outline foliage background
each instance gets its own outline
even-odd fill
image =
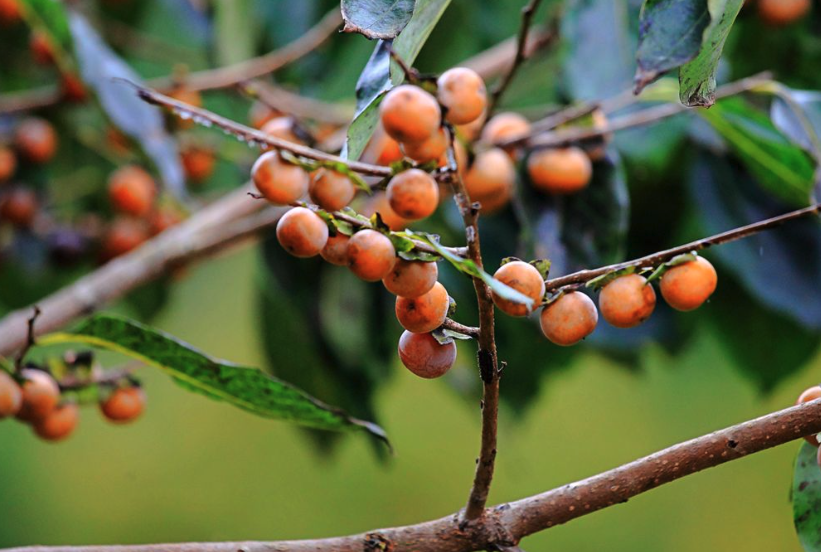
[[[419,381],[397,366],[391,350],[401,329],[391,321],[366,336],[379,356],[364,347],[341,359],[348,372],[332,377],[335,365],[296,345],[307,330],[301,313],[318,299],[314,287],[297,290],[270,277],[299,270],[274,249],[235,253],[194,269],[170,289],[170,297],[152,323],[218,356],[249,364],[266,366],[333,402],[357,401],[346,407],[376,412],[398,451],[395,459],[380,458],[363,436],[328,440],[183,393],[160,374],[146,372],[150,408],[142,422],[123,429],[105,424],[93,410],[84,410],[81,430],[68,442],[54,448],[35,440],[18,424],[0,425],[0,546],[321,537],[419,521],[450,513],[464,504],[478,445],[477,379],[468,347],[447,383]],[[490,501],[500,503],[590,475],[678,441],[789,405],[803,388],[821,379],[821,358],[817,353],[821,306],[801,286],[768,287],[773,282],[811,282],[818,269],[818,239],[804,242],[786,232],[779,239],[802,244],[785,263],[772,258],[780,243],[759,243],[760,263],[745,264],[740,250],[706,255],[718,265],[721,277],[716,297],[698,313],[673,316],[663,309],[645,329],[612,337],[602,330],[598,340],[573,356],[546,344],[532,325],[501,320],[502,357],[512,361],[502,384],[506,392],[498,469]],[[789,445],[688,479],[524,541],[527,550],[685,551],[742,547],[750,551],[798,550],[787,493],[796,445]],[[645,253],[742,222],[752,212],[779,210],[735,162],[724,168],[689,136],[712,136],[705,124],[678,119],[653,128],[620,134],[615,145],[625,162],[632,206],[627,256]],[[185,9],[183,0],[151,0],[134,9],[103,12],[175,46],[192,69],[242,59],[294,39],[336,1],[214,0],[214,24]],[[511,106],[543,105],[564,99],[611,96],[630,86],[631,54],[600,47],[593,41],[626,38],[629,53],[638,2],[631,1],[579,0],[568,4],[613,24],[592,26],[574,48],[570,43],[526,66],[507,100]],[[789,86],[819,88],[819,13],[785,30],[763,28],[748,8],[733,31],[721,75],[724,81],[771,68]],[[517,32],[518,3],[454,0],[416,63],[423,70],[440,71]],[[339,35],[317,53],[277,75],[280,81],[322,99],[349,99],[373,45],[360,37]],[[34,262],[21,272],[5,265],[0,273],[0,297],[6,310],[27,303],[66,277]],[[205,189],[216,193],[242,181],[252,156],[225,145],[225,159]],[[102,190],[109,167],[89,153],[51,167],[47,186],[59,189],[61,175],[80,168]],[[46,72],[32,74],[22,57],[0,69],[2,90],[24,89],[54,77]],[[124,57],[145,77],[168,74],[180,57],[139,56],[126,51]],[[510,253],[510,214],[486,226],[491,259]],[[229,92],[206,95],[206,107],[243,119],[248,104]],[[456,276],[443,267],[443,278],[459,301],[464,319],[470,319],[470,295],[461,298]],[[56,114],[69,150],[83,151],[72,139],[73,118]],[[0,44],[24,52],[25,38],[5,33]],[[379,290],[354,306],[383,303]],[[342,322],[358,318],[361,309],[339,311]],[[349,369],[361,366],[376,371],[352,377]],[[330,388],[340,380],[350,382],[349,389]],[[117,308],[135,315],[128,301]],[[24,256],[36,259],[32,243]]]

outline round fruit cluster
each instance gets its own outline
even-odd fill
[[[0,420],[11,417],[30,425],[36,435],[47,441],[60,441],[72,434],[79,422],[79,409],[77,397],[77,386],[71,386],[72,392],[68,393],[49,372],[40,367],[31,365],[13,374],[0,369]],[[145,406],[145,394],[133,378],[127,377],[121,381],[102,384],[89,383],[85,388],[95,387],[97,391],[99,408],[104,417],[113,423],[120,424],[131,422],[140,416]]]
[[[605,321],[618,328],[631,328],[640,324],[650,317],[656,306],[656,293],[650,282],[641,274],[632,273],[620,275],[611,275],[601,289],[599,299],[599,309]],[[540,324],[543,334],[553,343],[563,346],[574,345],[592,333],[598,322],[598,311],[589,296],[574,289],[560,291],[549,298],[540,314]],[[663,297],[670,306],[679,311],[691,311],[702,305],[717,288],[717,274],[711,263],[702,257],[696,257],[666,268],[660,280],[660,289]],[[545,284],[542,274],[534,265],[516,260],[502,265],[494,275],[496,279],[527,296],[533,300],[534,308],[542,304],[545,293]],[[516,317],[526,316],[532,312],[525,305],[501,298],[494,293],[493,300],[497,307],[508,315]]]

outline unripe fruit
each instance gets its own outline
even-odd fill
[[[717,273],[711,263],[702,257],[697,257],[695,261],[686,262],[673,267],[663,274],[660,284],[660,291],[666,302],[673,308],[680,311],[691,311],[702,305],[716,289],[717,283]]]
[[[420,163],[425,163],[438,160],[445,155],[450,142],[449,135],[444,129],[437,129],[432,136],[423,142],[415,143],[408,143],[403,145],[403,149],[406,156]]]
[[[405,229],[412,221],[406,219],[397,214],[391,207],[385,192],[376,192],[370,199],[362,211],[365,215],[370,216],[378,212],[382,220],[388,227],[391,231],[400,231]]]
[[[208,148],[198,147],[190,147],[181,152],[181,160],[187,179],[193,182],[199,183],[209,178],[213,172],[215,161],[214,152]]]
[[[319,169],[314,176],[309,187],[309,193],[311,200],[324,210],[329,211],[337,211],[347,206],[355,196],[356,189],[353,183],[349,177],[341,173],[328,169]]]
[[[797,405],[816,400],[821,398],[821,386],[813,386],[801,393],[796,402]],[[820,445],[816,435],[809,435],[804,437],[805,440],[813,446],[817,447]]]
[[[438,267],[435,262],[407,261],[399,258],[390,273],[383,279],[383,283],[387,290],[400,297],[412,298],[420,296],[430,291],[436,283],[438,278]]]
[[[145,394],[141,388],[137,387],[129,387],[115,389],[110,396],[104,401],[100,403],[100,407],[103,414],[108,420],[117,423],[127,423],[133,421],[141,415],[144,409],[146,399]]]
[[[320,253],[323,259],[332,264],[338,266],[348,266],[350,261],[348,254],[348,246],[350,237],[339,232],[334,236],[330,236],[325,246]]]
[[[294,131],[294,124],[292,118],[285,116],[272,118],[259,129],[264,133],[276,138],[293,143],[300,144],[304,143],[296,134]]]
[[[542,275],[534,266],[522,261],[512,261],[501,266],[494,274],[494,278],[532,299],[534,304],[529,308],[523,304],[499,297],[496,293],[492,293],[492,298],[495,305],[501,310],[510,316],[519,317],[527,316],[541,304],[545,291],[545,284]]]
[[[483,214],[492,213],[504,207],[509,201],[513,193],[516,176],[516,169],[510,158],[503,150],[497,148],[482,152],[476,156],[473,164],[464,176],[464,184],[471,200],[481,203]]]
[[[258,190],[270,202],[277,205],[288,205],[300,199],[307,193],[310,179],[309,175],[300,167],[287,162],[275,151],[269,151],[262,154],[253,165],[252,172],[252,178]]]
[[[487,103],[487,94],[485,84],[480,75],[471,69],[460,67],[449,70],[442,74],[437,81],[438,87],[438,98],[440,103],[447,108],[445,117],[447,121],[459,125],[471,123],[480,117],[484,111]]]
[[[776,26],[782,26],[787,25],[805,16],[811,9],[811,0],[758,0],[758,12],[761,19],[769,25]]]
[[[21,375],[24,380],[22,384],[22,405],[17,415],[18,419],[29,421],[41,419],[48,415],[57,407],[60,397],[60,391],[57,383],[51,375],[43,371],[35,369],[25,369],[21,371]]]
[[[7,372],[0,370],[0,419],[7,417],[16,415],[19,411],[22,405],[22,391],[20,387],[17,383]]]
[[[328,225],[315,212],[303,207],[297,207],[288,211],[279,221],[276,228],[277,239],[284,249],[294,256],[304,258],[316,256],[325,246],[329,237]]]
[[[494,116],[488,121],[483,130],[481,136],[482,141],[490,144],[494,144],[502,142],[529,134],[531,130],[531,126],[528,120],[521,115],[510,112],[505,112]]]
[[[73,432],[77,425],[79,420],[79,409],[77,405],[72,403],[68,403],[58,407],[45,417],[37,420],[33,424],[33,430],[39,437],[47,441],[59,441],[65,439]]]
[[[34,31],[31,35],[29,45],[32,57],[36,63],[43,65],[51,65],[55,60],[53,47],[48,36],[42,32]]]
[[[574,291],[565,294],[543,308],[540,317],[540,326],[545,337],[555,344],[562,346],[570,346],[576,344],[594,331],[598,320],[598,313],[592,300],[583,293]]]
[[[139,217],[146,216],[152,209],[157,192],[156,183],[149,173],[137,165],[129,165],[117,169],[108,179],[108,194],[112,205],[117,211]]]
[[[429,139],[439,129],[441,122],[441,111],[438,103],[429,93],[418,87],[411,85],[401,85],[389,91],[380,105],[380,117],[386,132],[397,141],[405,143],[419,143]]]
[[[529,157],[527,166],[529,175],[534,187],[543,192],[553,194],[570,194],[578,192],[588,186],[592,176],[592,165],[590,159],[582,149],[574,147],[558,149],[550,149],[534,151]]]
[[[388,237],[374,230],[366,229],[355,233],[350,239],[348,246],[349,267],[352,272],[360,278],[366,281],[379,281],[390,273],[396,261],[396,253],[393,245]]]
[[[36,194],[33,190],[26,188],[14,188],[3,195],[0,199],[0,220],[8,222],[19,228],[27,228],[31,226],[37,214],[39,207],[39,202]]]
[[[452,341],[445,345],[441,345],[430,333],[412,333],[406,330],[399,339],[398,350],[402,362],[411,372],[420,377],[427,379],[437,378],[445,374],[455,363],[457,352],[456,344]]]
[[[102,262],[108,261],[116,257],[124,254],[136,248],[146,241],[149,237],[149,231],[145,224],[141,221],[125,217],[119,217],[113,221],[108,230],[103,241],[100,257]]]
[[[20,154],[29,161],[35,163],[44,163],[50,160],[56,151],[57,145],[57,135],[52,125],[48,122],[42,119],[30,117],[24,120],[17,128],[15,134],[15,144]]]
[[[0,146],[0,183],[7,181],[15,172],[17,164],[16,157],[13,151],[6,147]]]
[[[409,220],[419,220],[429,216],[438,208],[439,198],[439,189],[435,180],[427,173],[419,169],[410,169],[393,176],[387,188],[387,197],[391,207],[399,216]]]
[[[415,333],[425,333],[433,331],[445,322],[450,304],[448,293],[441,283],[436,282],[428,292],[416,297],[396,297],[395,311],[398,321],[407,331]]]
[[[618,328],[631,328],[643,323],[652,313],[656,303],[656,295],[652,285],[647,284],[646,278],[637,274],[630,274],[616,278],[605,286],[601,291],[599,299],[599,307],[603,318],[612,325]]]
[[[178,224],[184,219],[176,208],[168,206],[162,206],[151,213],[149,217],[149,226],[151,235],[157,235]]]

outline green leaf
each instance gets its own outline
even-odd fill
[[[809,152],[821,153],[821,95],[818,91],[800,90],[794,90],[778,84],[776,90],[776,95],[771,105],[770,116],[775,126],[783,133],[793,141]]]
[[[140,84],[140,76],[110,49],[82,15],[69,11],[69,22],[74,44],[75,55],[80,68],[80,74],[84,82],[92,87],[103,110],[114,125],[137,142],[157,168],[165,185],[178,197],[186,197],[185,180],[176,143],[166,132],[164,118],[160,109],[141,100],[124,80]]]
[[[111,315],[101,314],[83,321],[74,331],[49,334],[39,339],[37,344],[82,343],[122,353],[163,370],[185,387],[214,399],[223,401],[262,417],[284,420],[313,428],[337,431],[356,429],[364,429],[380,439],[387,440],[384,431],[374,424],[356,419],[309,396],[300,390],[259,370],[212,358],[188,344],[160,331],[128,319]]]
[[[723,100],[708,110],[699,110],[699,114],[710,123],[763,186],[781,198],[795,205],[807,205],[814,182],[815,167],[812,159],[799,147],[794,144],[778,130],[768,116],[743,99],[735,97]]]
[[[689,106],[702,106],[709,107],[715,103],[716,74],[726,39],[745,0],[707,0],[710,19],[710,24],[704,29],[701,50],[696,58],[681,67],[679,75],[680,87],[680,99],[683,104]]]
[[[410,20],[414,10],[415,0],[342,0],[341,5],[342,15],[345,21],[343,32],[359,33],[370,39],[393,39],[404,29]]]
[[[42,27],[62,50],[70,53],[72,49],[72,39],[65,7],[61,0],[22,0],[21,5],[23,6],[26,19],[35,27]]]
[[[680,66],[696,57],[701,49],[703,33],[710,21],[710,17],[705,0],[645,0],[640,16],[639,29],[639,43],[637,57],[638,66],[635,77],[635,90],[637,94],[665,73]]]
[[[348,130],[343,156],[349,159],[359,159],[378,123],[378,107],[385,93],[392,87],[402,83],[406,77],[399,66],[390,61],[390,48],[408,64],[412,65],[433,29],[450,3],[450,0],[417,0],[413,15],[405,28],[393,42],[380,41],[362,72],[356,86],[357,107],[355,116]]]
[[[795,462],[791,494],[794,524],[798,539],[806,552],[821,552],[821,468],[818,464],[817,457],[818,449],[805,441],[803,441]]]

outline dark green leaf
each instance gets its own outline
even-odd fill
[[[287,383],[274,378],[257,369],[237,365],[210,357],[193,347],[163,332],[121,317],[105,314],[95,316],[81,323],[74,331],[49,334],[37,342],[42,345],[78,342],[119,352],[161,369],[166,372],[185,387],[214,399],[224,401],[262,417],[285,420],[309,427],[337,431],[362,428],[381,439],[386,438],[383,430],[374,424],[353,418],[341,411],[324,404]]]
[[[405,28],[393,42],[385,41],[379,42],[358,81],[356,90],[357,100],[356,114],[348,130],[343,156],[352,159],[359,159],[378,123],[378,107],[385,93],[392,87],[402,83],[406,77],[399,66],[391,63],[390,48],[408,64],[412,65],[430,34],[449,4],[451,0],[417,0],[413,15]]]
[[[639,43],[637,53],[638,68],[635,77],[636,93],[640,93],[644,88],[665,73],[680,66],[696,57],[701,49],[703,33],[710,21],[710,17],[705,0],[646,0],[642,8],[639,26]]]
[[[681,67],[679,74],[680,86],[680,101],[687,106],[711,106],[715,101],[716,73],[726,39],[745,0],[707,0],[710,17],[710,25],[704,30],[701,50],[696,58]]]
[[[72,12],[68,15],[74,43],[75,54],[83,81],[92,87],[103,109],[114,125],[136,141],[156,166],[166,186],[178,197],[185,197],[185,183],[176,143],[165,131],[164,119],[161,110],[139,99],[131,86],[120,79],[136,83],[142,82],[136,72],[112,51],[82,15]]]
[[[410,20],[414,10],[415,0],[342,0],[341,5],[342,14],[345,21],[343,32],[350,32],[359,33],[370,39],[393,39],[404,29]]]
[[[167,304],[171,291],[171,287],[172,283],[170,278],[166,277],[144,284],[128,294],[125,301],[133,308],[140,320],[145,321],[149,321],[162,311],[163,307]]]
[[[801,544],[806,552],[821,552],[821,468],[818,464],[817,457],[818,449],[803,440],[795,462],[791,494],[794,524],[797,535]]]
[[[778,130],[767,115],[754,107],[744,99],[735,97],[723,100],[708,110],[699,110],[699,114],[711,124],[762,185],[784,200],[796,205],[807,205],[814,182],[815,168],[813,161],[802,149],[793,143]]]

